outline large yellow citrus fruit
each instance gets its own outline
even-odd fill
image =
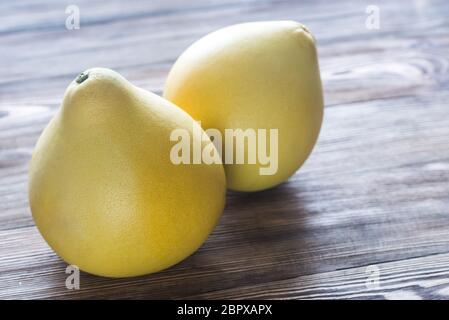
[[[290,177],[305,161],[311,152],[319,134],[323,113],[323,100],[321,83],[314,38],[303,25],[292,21],[270,21],[239,24],[219,30],[208,35],[191,45],[177,60],[170,72],[165,87],[164,96],[186,111],[196,120],[200,120],[204,129],[217,128],[225,138],[225,129],[267,129],[278,130],[278,157],[277,170],[272,174],[261,174],[261,168],[269,166],[257,158],[257,163],[236,164],[237,161],[225,163],[225,168],[228,188],[241,191],[256,191],[276,186]],[[268,138],[265,149],[270,150]],[[226,155],[224,146],[222,154]]]
[[[120,277],[135,276],[159,271],[184,259],[200,247],[216,224],[223,210],[226,186],[224,171],[219,159],[217,164],[173,164],[170,158],[171,147],[170,134],[175,129],[186,129],[192,136],[192,140],[204,145],[212,144],[193,131],[197,123],[183,111],[164,99],[134,86],[117,73],[108,69],[94,68],[83,73],[68,86],[61,108],[40,137],[33,154],[30,167],[29,199],[32,213],[38,229],[51,247],[67,262],[78,266],[81,270],[101,276]]]

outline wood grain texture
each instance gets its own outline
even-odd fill
[[[366,8],[372,1],[215,1],[73,1],[26,0],[0,2],[0,196],[0,299],[9,299],[178,298],[367,299],[449,299],[449,1],[375,1],[380,9],[380,30],[370,30],[365,27]],[[28,207],[27,192],[27,169],[33,147],[43,129],[58,108],[66,86],[81,71],[94,65],[113,68],[141,87],[160,93],[171,64],[190,43],[209,32],[233,23],[275,19],[293,19],[305,23],[317,37],[326,104],[324,124],[317,146],[304,167],[286,183],[272,190],[251,194],[229,193],[225,213],[216,229],[199,251],[175,267],[153,275],[129,279],[106,279],[81,273],[81,290],[66,290],[66,266],[45,243],[34,226]],[[81,12],[81,29],[70,31],[65,28],[65,7],[77,3]],[[379,269],[380,281],[377,287],[367,285],[369,265]]]

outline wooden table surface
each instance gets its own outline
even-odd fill
[[[214,0],[187,1],[26,0],[0,1],[0,299],[57,298],[225,298],[394,299],[449,298],[449,1],[304,1],[282,0],[260,1]],[[27,196],[27,170],[33,147],[42,130],[59,107],[65,88],[78,73],[90,67],[102,66],[114,69],[139,86],[160,93],[171,64],[188,45],[210,31],[238,22],[279,19],[294,19],[307,25],[317,38],[326,105],[324,123],[318,144],[305,166],[286,183],[272,190],[251,194],[229,193],[224,214],[216,229],[199,251],[175,267],[153,275],[127,279],[107,279],[81,273],[81,290],[67,290],[65,265],[41,238],[31,218]],[[66,6],[77,4],[82,18],[79,30],[66,30]],[[367,5],[377,5],[380,11],[380,29],[366,28]],[[379,282],[372,281],[377,273]]]

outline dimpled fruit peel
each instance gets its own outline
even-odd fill
[[[314,38],[307,28],[301,24],[293,21],[267,21],[246,23],[230,26],[207,35],[190,46],[178,59],[169,73],[164,92],[165,97],[189,113],[194,119],[199,120],[204,129],[214,128],[219,130],[225,137],[225,130],[230,129],[277,130],[277,151],[274,147],[273,152],[278,152],[276,170],[273,174],[261,174],[261,168],[265,166],[258,157],[256,162],[239,164],[232,161],[224,161],[228,188],[240,191],[258,191],[278,185],[289,178],[303,164],[310,154],[316,142],[320,129],[323,116],[323,100],[321,83]]]
[[[192,139],[203,145],[213,144],[194,132],[202,132],[195,121],[186,113],[165,99],[134,86],[117,73],[109,69],[93,68],[83,73],[69,85],[60,109],[39,138],[31,160],[30,170],[29,197],[31,210],[37,227],[47,242],[67,263],[76,265],[82,270],[97,275],[113,277],[125,277],[153,273],[178,263],[199,248],[217,223],[224,207],[226,183],[223,167],[217,153],[215,164],[175,165],[170,160],[170,134],[174,129],[183,128],[192,134]]]

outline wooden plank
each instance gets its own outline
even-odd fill
[[[75,294],[65,289],[65,266],[46,246],[34,227],[27,227],[31,221],[7,217],[1,224],[9,227],[0,232],[0,254],[4,262],[0,266],[6,297],[42,297],[74,295],[79,298],[114,297],[119,286],[121,297],[148,298],[186,297],[215,289],[231,288],[236,285],[259,283],[294,277],[301,275],[424,255],[447,252],[449,245],[449,223],[447,219],[448,185],[439,182],[448,180],[446,139],[449,128],[444,126],[446,109],[443,103],[447,96],[442,94],[441,104],[428,104],[425,99],[405,98],[364,102],[363,106],[348,105],[329,108],[326,113],[326,123],[315,153],[305,167],[286,184],[273,190],[254,194],[229,194],[226,212],[220,224],[202,249],[179,266],[156,275],[130,280],[106,280],[83,274],[83,289]],[[12,212],[23,212],[19,197],[17,205],[10,204]],[[24,177],[19,180],[17,188],[26,188]],[[389,136],[383,133],[386,128],[395,128]],[[382,146],[382,153],[375,146]],[[42,273],[36,280],[36,272]],[[23,222],[22,228],[16,229]]]
[[[304,276],[280,281],[265,283],[254,286],[241,287],[188,297],[192,299],[331,299],[383,299],[396,300],[449,299],[449,254],[440,254],[404,260],[341,270]],[[377,284],[373,281],[378,274]]]

